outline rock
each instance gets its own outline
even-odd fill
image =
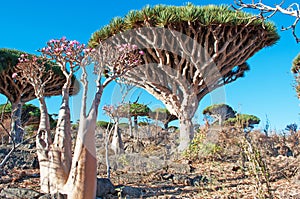
[[[173,183],[176,184],[182,184],[186,186],[188,186],[192,185],[192,179],[185,175],[179,174],[174,174],[173,178],[172,179]]]
[[[58,193],[56,194],[46,194],[38,198],[39,199],[67,199],[67,195],[62,194]]]
[[[142,190],[139,188],[135,187],[125,186],[120,185],[116,187],[117,192],[121,192],[121,196],[123,197],[127,197],[132,198],[130,197],[136,198],[140,198],[142,195]]]
[[[191,185],[194,186],[199,186],[203,184],[206,184],[210,181],[204,176],[198,175],[200,176],[196,176],[190,181],[192,181]]]
[[[42,196],[37,199],[65,199],[68,197],[66,195],[58,194],[60,195],[56,194],[46,194]]]
[[[36,199],[40,197],[41,195],[40,193],[33,190],[22,188],[5,188],[7,189],[3,189],[0,194],[0,198],[4,198],[17,199],[21,198]]]
[[[115,187],[114,186],[110,180],[111,179],[105,178],[97,178],[97,190],[96,195],[97,197],[101,197],[105,196],[109,194],[113,194],[116,193]]]

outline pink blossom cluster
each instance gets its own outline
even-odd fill
[[[60,39],[52,39],[46,43],[48,45],[40,50],[44,55],[53,60],[62,62],[66,64],[66,63],[70,63],[72,67],[73,66],[77,66],[81,64],[81,62],[85,56],[87,54],[93,51],[94,50],[90,48],[86,48],[85,44],[79,44],[81,43],[75,40],[67,40],[65,36]]]
[[[144,51],[138,49],[138,46],[134,44],[124,44],[118,45],[114,47],[108,44],[102,44],[97,52],[96,59],[98,61],[99,65],[95,68],[95,72],[100,71],[102,70],[98,70],[104,67],[104,75],[107,77],[111,77],[116,78],[120,76],[130,69],[142,63],[141,55],[142,56],[144,55]]]

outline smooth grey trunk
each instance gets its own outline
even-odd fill
[[[16,144],[21,143],[23,138],[24,132],[22,126],[21,118],[22,112],[22,107],[23,103],[19,101],[12,103],[11,119],[11,123],[12,135],[11,137]],[[12,142],[11,138],[10,141],[11,142]]]
[[[73,159],[71,169],[67,182],[63,188],[62,192],[68,195],[68,199],[93,199],[96,197],[97,175],[97,166],[96,151],[95,138],[96,124],[98,113],[98,109],[102,95],[103,91],[103,87],[98,83],[98,89],[95,96],[93,103],[88,115],[86,115],[87,87],[88,86],[87,75],[85,67],[82,67],[83,72],[81,81],[82,80],[84,87],[82,102],[81,114],[79,124],[79,128],[77,136]]]
[[[51,146],[52,142],[50,132],[50,124],[49,117],[46,104],[44,98],[45,97],[39,97],[38,100],[39,100],[40,108],[40,120],[39,127],[36,138],[37,153],[39,162],[40,170],[40,181],[41,191],[45,193],[51,193],[53,189],[57,188],[56,187],[55,183],[51,177],[50,176],[51,173],[55,173],[56,172],[51,166]]]
[[[110,179],[110,169],[111,171],[109,156],[109,139],[111,135],[112,129],[110,131],[107,127],[106,133],[105,146],[105,156],[106,164],[107,178]]]
[[[179,120],[180,124],[179,123],[180,134],[179,139],[180,143],[178,147],[178,151],[181,152],[188,148],[188,147],[192,140],[194,136],[194,131],[193,127],[192,120],[191,118],[182,118]]]
[[[124,152],[124,145],[122,140],[121,133],[119,126],[119,122],[117,121],[116,120],[114,127],[114,132],[111,145],[112,150],[114,151],[116,155],[119,154],[123,154]]]
[[[51,175],[51,178],[55,179],[57,188],[57,190],[65,184],[68,178],[70,172],[72,160],[72,147],[71,128],[70,119],[69,96],[69,90],[70,84],[67,83],[71,80],[67,80],[67,81],[62,89],[62,103],[60,108],[59,113],[55,136],[53,142],[53,156],[52,167],[54,167],[56,172]]]

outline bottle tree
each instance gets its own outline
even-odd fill
[[[244,72],[249,69],[245,61],[262,48],[273,45],[279,38],[273,23],[265,22],[254,16],[241,11],[232,10],[229,6],[196,6],[188,3],[186,6],[170,6],[160,5],[152,7],[147,7],[138,11],[131,11],[123,18],[116,18],[108,25],[93,34],[89,42],[92,47],[98,46],[100,41],[110,39],[112,43],[132,42],[144,50],[143,67],[137,67],[126,74],[126,78],[140,87],[145,89],[165,104],[169,111],[179,119],[180,131],[180,138],[179,151],[185,150],[193,137],[193,128],[192,119],[201,99],[207,94],[217,88],[234,81],[239,78],[244,76]]]
[[[31,84],[34,88],[34,92],[40,103],[40,108],[41,116],[39,128],[36,139],[40,168],[41,191],[53,194],[57,193],[66,194],[68,198],[95,198],[96,192],[96,179],[97,169],[95,138],[96,121],[98,114],[98,109],[103,91],[112,81],[119,78],[132,68],[140,64],[140,57],[142,53],[139,53],[136,46],[128,44],[114,47],[103,42],[97,49],[86,48],[84,44],[80,44],[77,40],[70,41],[64,38],[50,40],[45,48],[40,49],[44,56],[58,64],[65,77],[61,91],[62,97],[62,102],[60,107],[55,135],[53,141],[49,133],[49,118],[47,112],[47,106],[44,99],[44,89],[49,79],[41,80],[37,78],[45,73],[54,74],[50,71],[47,71],[43,66],[44,59],[39,59],[35,57],[30,58],[22,54],[18,65],[20,76],[17,80],[23,82]],[[71,148],[72,144],[70,129],[70,117],[69,98],[72,78],[79,69],[83,70],[81,79],[83,90],[82,103],[78,130],[75,147],[73,156]],[[94,72],[98,77],[96,83],[96,89],[92,105],[87,113],[88,74],[86,67],[94,63]]]
[[[33,87],[28,83],[23,83],[15,80],[16,76],[16,66],[18,63],[18,59],[22,54],[24,55],[28,53],[16,50],[8,49],[1,48],[0,51],[0,93],[5,95],[11,104],[12,108],[11,122],[12,136],[15,142],[17,143],[21,142],[23,135],[21,116],[22,114],[22,105],[36,98],[33,91]],[[47,68],[53,65],[54,73],[50,81],[45,86],[45,96],[51,96],[60,95],[61,93],[62,82],[64,82],[64,77],[58,67],[52,64],[54,63],[47,62]],[[75,79],[72,80],[71,94],[78,92],[78,88],[75,83]],[[49,79],[49,74],[46,73],[41,79]]]

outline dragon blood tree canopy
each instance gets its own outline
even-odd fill
[[[104,42],[116,44],[130,43],[136,45],[145,52],[143,57],[144,65],[135,68],[126,74],[126,79],[145,89],[165,104],[171,114],[177,116],[180,122],[180,134],[181,143],[179,148],[183,148],[193,136],[193,127],[191,120],[198,106],[199,102],[206,94],[219,87],[232,82],[243,76],[245,71],[249,70],[246,60],[264,47],[273,45],[279,38],[275,26],[271,23],[263,21],[247,13],[230,9],[229,6],[196,6],[188,3],[186,6],[171,6],[159,5],[152,7],[148,6],[139,11],[131,11],[123,18],[116,18],[108,25],[93,34],[89,42],[90,47],[95,47]]]
[[[33,87],[28,83],[17,81],[11,76],[17,71],[16,66],[18,63],[18,58],[23,54],[28,54],[21,51],[10,49],[0,49],[0,93],[4,95],[8,98],[10,102],[14,103],[20,101],[18,102],[24,103],[36,98]],[[45,96],[53,96],[61,94],[61,88],[65,81],[65,78],[59,67],[53,63],[49,61],[49,65],[46,67],[54,72],[53,78],[51,80],[46,86],[45,91]],[[79,84],[74,77],[74,83],[72,89],[72,94],[78,93],[79,89]],[[46,74],[43,78],[47,79],[49,78]]]

